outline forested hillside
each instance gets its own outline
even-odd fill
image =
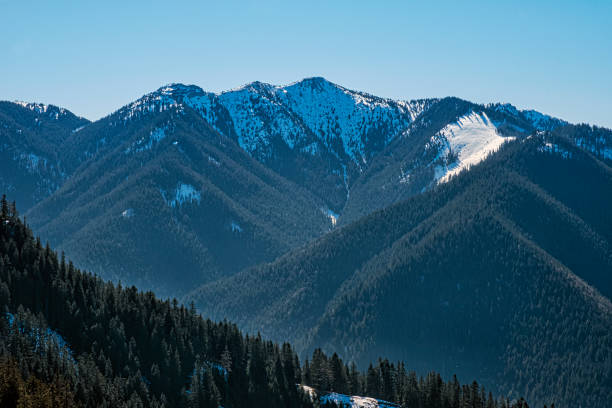
[[[612,304],[612,213],[608,207],[612,199],[612,171],[605,155],[575,147],[575,139],[568,139],[564,132],[541,132],[507,145],[485,162],[427,192],[353,223],[275,261],[203,287],[188,297],[205,313],[216,318],[230,318],[249,331],[261,330],[267,337],[292,339],[301,352],[322,346],[326,351],[338,350],[363,365],[380,353],[403,361],[423,372],[433,366],[446,375],[457,373],[462,378],[477,377],[504,393],[527,396],[529,400],[542,404],[554,396],[564,406],[606,407],[612,396]],[[591,141],[602,139],[595,128],[580,134]]]
[[[152,291],[162,298],[182,297],[216,320],[228,318],[250,334],[258,331],[277,342],[291,340],[302,358],[320,346],[328,355],[337,352],[363,369],[380,355],[404,361],[424,377],[433,368],[447,379],[456,373],[463,382],[477,377],[487,388],[516,399],[523,395],[541,405],[553,399],[568,405],[584,403],[597,408],[611,399],[610,299],[612,292],[611,130],[585,125],[573,125],[556,118],[504,104],[481,105],[455,98],[396,101],[350,90],[320,78],[308,78],[283,87],[257,82],[227,92],[209,93],[194,85],[166,85],[92,123],[53,105],[1,102],[0,112],[0,188],[13,200],[23,201],[29,225],[55,248],[69,253],[74,263],[107,280]],[[153,295],[113,286],[90,276],[94,295],[132,296],[139,310]],[[48,326],[63,333],[62,319],[45,308],[42,319],[37,310],[11,311],[10,319],[32,320],[31,327]],[[39,386],[62,393],[75,383],[68,376]],[[26,288],[40,284],[23,283],[6,292],[37,304]],[[197,319],[177,305],[169,312],[175,320]],[[73,304],[61,312],[80,320],[83,311]],[[101,335],[117,328],[109,326],[87,335],[102,345]],[[130,372],[152,370],[148,361],[144,368],[135,362]],[[60,282],[70,276],[58,261]],[[148,329],[126,335],[138,341]],[[198,352],[184,360],[193,369]],[[30,378],[15,376],[16,383],[25,384]],[[16,361],[5,361],[7,370],[13,370]],[[241,353],[249,356],[249,338]],[[172,399],[180,400],[177,382]],[[166,348],[146,349],[152,355]],[[182,332],[183,342],[194,333]]]
[[[20,202],[24,211],[53,193],[64,183],[68,176],[66,158],[61,156],[61,144],[80,128],[90,122],[78,117],[67,110],[52,105],[0,102],[0,191],[10,195]]]
[[[537,130],[548,130],[566,126],[566,122],[532,111],[520,111],[510,105],[479,105],[456,98],[397,101],[351,90],[316,76],[283,86],[255,82],[221,93],[209,93],[194,85],[172,84],[151,92],[92,123],[52,105],[1,102],[0,113],[0,191],[23,203],[31,226],[57,249],[68,251],[76,264],[109,279],[156,291],[160,296],[179,296],[200,285],[273,259],[325,234],[329,230],[430,189],[462,169],[481,161],[506,141],[524,137]],[[594,146],[606,155],[612,141]],[[180,280],[169,271],[179,270]]]
[[[226,322],[214,323],[199,316],[193,308],[186,308],[175,301],[160,301],[150,292],[140,292],[134,287],[123,288],[76,269],[73,264],[41,243],[18,217],[16,209],[3,197],[0,208],[0,380],[0,407],[106,406],[111,407],[292,407],[335,406],[336,393],[360,394],[383,399],[407,407],[432,408],[487,407],[525,407],[521,399],[512,404],[505,399],[496,399],[475,381],[468,385],[462,385],[454,378],[446,383],[435,372],[422,379],[401,364],[395,365],[381,359],[364,373],[343,362],[335,352],[330,358],[318,349],[303,366],[289,343],[278,344],[263,340],[261,336],[244,336],[235,325]]]
[[[74,177],[70,178],[55,194],[39,204],[28,213],[29,222],[54,245],[72,255],[75,263],[107,278],[155,290],[157,294],[172,296],[219,277],[226,276],[263,261],[270,261],[292,248],[319,236],[333,226],[321,209],[322,203],[309,193],[272,172],[250,157],[233,141],[219,134],[190,108],[183,111],[174,109],[150,114],[141,120],[134,119],[125,126],[114,127],[122,113],[117,113],[80,131],[73,142],[93,150],[92,140],[104,140],[90,160],[83,162]]]

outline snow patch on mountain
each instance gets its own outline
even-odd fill
[[[263,162],[274,154],[274,145],[279,142],[283,143],[290,149],[314,155],[323,147],[337,157],[347,157],[359,166],[367,162],[369,150],[382,148],[407,129],[409,125],[427,106],[426,101],[396,101],[346,89],[321,78],[308,78],[286,86],[279,86],[255,82],[236,89],[215,94],[207,92],[196,86],[177,84],[167,85],[122,108],[118,114],[124,122],[151,112],[160,112],[171,109],[181,109],[185,106],[192,108],[219,132],[228,136],[234,132],[240,147]]]
[[[388,144],[392,139],[405,130],[417,114],[419,107],[404,102],[400,103],[389,99],[380,98],[363,93],[352,91],[332,83],[322,78],[309,78],[287,86],[276,88],[279,92],[279,96],[300,119],[307,128],[321,141],[328,147],[332,147],[335,140],[342,142],[344,153],[357,163],[364,161],[366,157],[365,144],[373,138],[382,138],[384,145]]]
[[[251,154],[258,152],[267,156],[267,148],[274,138],[281,138],[290,148],[294,148],[296,144],[302,136],[305,129],[297,123],[293,114],[284,105],[279,97],[279,88],[271,85],[256,82],[237,90],[225,92],[219,95],[219,101],[227,110],[233,122],[235,130],[238,136],[238,143],[244,150]]]
[[[445,182],[463,170],[482,161],[490,154],[496,151],[504,142],[515,139],[512,137],[504,137],[499,135],[495,126],[484,112],[479,113],[472,112],[461,117],[454,123],[448,125],[432,137],[432,143],[440,144],[437,163],[434,169],[436,182]]]
[[[32,153],[21,153],[16,155],[12,158],[18,161],[26,168],[29,173],[33,174],[38,172],[41,168],[46,168],[48,163],[46,159],[36,154]]]
[[[317,155],[315,154],[319,151],[318,144],[315,142],[312,143],[300,149],[301,152],[309,154],[312,156]]]
[[[350,396],[332,392],[320,397],[320,401],[321,405],[328,403],[334,403],[338,406],[354,408],[397,408],[399,405],[385,401],[376,399],[375,398],[356,396]]]
[[[15,103],[36,113],[40,115],[47,114],[48,117],[52,119],[58,120],[59,118],[67,113],[66,109],[51,105],[48,105],[40,103],[32,103],[21,101],[15,101]]]
[[[216,167],[220,167],[221,165],[220,161],[214,157],[210,155],[208,155],[208,161],[214,165]]]
[[[152,129],[147,137],[142,137],[127,148],[125,149],[124,153],[128,154],[133,152],[136,153],[151,149],[155,145],[165,138],[168,127],[164,126]]]
[[[85,125],[81,125],[83,126],[80,126],[72,130],[71,133],[77,133],[82,130],[87,126]]]
[[[148,94],[124,107],[118,111],[120,118],[124,123],[128,121],[149,113],[166,111],[171,109],[175,109],[179,107],[179,103],[173,94],[175,88],[169,86],[165,86],[154,92]]]
[[[572,152],[571,152],[555,143],[546,142],[538,148],[538,151],[552,154],[557,155],[565,159],[572,159]]]
[[[381,149],[404,132],[416,117],[426,109],[426,101],[396,101],[391,99],[381,98],[361,92],[353,91],[320,78],[308,78],[283,88],[285,96],[291,108],[324,145],[338,155],[345,154],[359,166],[368,161],[368,150],[374,145]],[[343,152],[336,150],[337,141],[341,141]]]
[[[313,401],[319,396],[319,403],[322,405],[333,403],[340,407],[353,408],[399,408],[398,404],[393,403],[369,397],[355,396],[351,396],[334,392],[327,392],[319,394],[315,388],[304,385],[299,385],[303,392]]]
[[[487,108],[490,108],[498,112],[524,120],[531,124],[537,131],[552,130],[560,126],[567,124],[568,123],[563,120],[546,115],[534,110],[520,110],[508,103],[501,104],[497,103],[487,105]],[[524,130],[517,126],[517,130]],[[516,127],[516,125],[512,125],[511,126]]]
[[[47,105],[39,103],[30,103],[22,101],[15,101],[15,103],[23,107],[31,110],[37,113],[45,113],[49,107],[49,105]]]
[[[187,203],[195,203],[199,204],[201,200],[201,193],[192,185],[181,182],[179,182],[176,187],[173,191],[169,193],[161,189],[160,190],[161,193],[168,206],[175,208],[179,207]]]
[[[574,141],[577,146],[590,152],[600,157],[605,159],[612,160],[612,138],[610,135],[607,139],[603,137],[595,138],[576,138]]]
[[[56,331],[48,327],[45,328],[28,324],[21,318],[21,315],[16,316],[11,313],[5,313],[4,315],[7,321],[10,330],[20,331],[18,332],[29,337],[33,340],[34,352],[41,353],[45,353],[50,344],[53,343],[57,347],[59,356],[61,357],[65,356],[69,362],[76,365],[76,361],[73,357],[73,353],[67,341]]]
[[[334,226],[338,223],[337,222],[339,217],[339,214],[335,212],[328,208],[321,208],[322,213],[329,219],[333,227]]]
[[[236,222],[235,221],[231,221],[230,224],[230,228],[232,232],[241,233],[243,230],[241,226]]]

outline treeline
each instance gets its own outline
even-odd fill
[[[392,403],[402,407],[419,408],[528,408],[527,403],[522,399],[513,402],[503,398],[496,399],[491,392],[486,392],[485,388],[474,381],[470,384],[461,385],[456,376],[446,383],[438,373],[432,372],[425,377],[419,376],[413,371],[409,371],[402,362],[395,364],[380,358],[375,365],[370,364],[366,372],[360,372],[354,363],[344,364],[335,352],[329,359],[320,349],[315,349],[311,361],[306,360],[303,369],[303,382],[318,390],[322,396],[333,392],[348,395],[363,395]],[[322,406],[330,407],[342,405],[324,396]]]
[[[33,236],[26,224],[18,218],[17,210],[3,198],[0,211],[0,373],[0,407],[39,406],[144,407],[180,406],[191,407],[312,407],[320,402],[297,385],[303,383],[321,390],[369,394],[408,406],[416,398],[425,401],[427,407],[444,407],[445,396],[455,382],[445,383],[436,375],[440,388],[430,391],[430,378],[416,380],[416,375],[382,361],[366,373],[359,373],[354,365],[348,367],[335,355],[329,358],[319,350],[303,368],[290,344],[279,345],[256,336],[244,336],[235,325],[225,322],[215,323],[198,315],[193,307],[187,308],[174,301],[160,301],[151,292],[141,293],[135,287],[126,288],[103,281],[97,277],[80,271]]]

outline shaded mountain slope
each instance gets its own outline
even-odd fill
[[[133,121],[163,110],[190,107],[220,133],[233,140],[252,157],[283,176],[307,188],[335,212],[339,212],[345,203],[350,186],[371,158],[402,133],[413,120],[435,100],[426,100],[406,102],[386,99],[347,89],[321,78],[308,78],[286,86],[276,86],[255,81],[240,88],[217,94],[205,91],[194,85],[172,84],[161,88],[124,107],[114,114],[105,143],[114,138],[113,134]],[[101,148],[97,140],[87,140],[78,134],[79,143],[85,142],[88,153]]]
[[[302,351],[321,345],[330,350],[339,350],[360,363],[381,352],[425,370],[433,365],[442,372],[483,378],[487,384],[498,384],[500,392],[529,395],[530,401],[541,402],[555,396],[560,403],[572,405],[588,394],[588,406],[606,406],[611,394],[612,307],[608,297],[612,295],[612,216],[608,209],[612,194],[612,171],[607,164],[559,134],[543,133],[509,144],[480,165],[427,192],[355,222],[275,261],[200,288],[188,297],[211,316],[235,318],[242,327],[276,337],[293,339]],[[539,381],[546,373],[557,380]]]
[[[0,102],[0,190],[11,195],[15,199],[19,200],[25,210],[54,192],[64,183],[68,176],[66,172],[67,164],[62,156],[59,147],[74,131],[89,123],[87,120],[78,117],[66,110],[52,105]]]
[[[310,194],[275,174],[250,157],[232,141],[220,135],[189,108],[165,110],[133,122],[121,133],[122,139],[108,140],[90,160],[83,162],[75,175],[55,194],[27,213],[30,224],[53,244],[71,254],[78,264],[104,276],[154,289],[161,294],[179,293],[200,283],[229,274],[256,263],[273,259],[287,250],[321,234],[332,225],[320,208],[322,204]],[[115,118],[113,115],[83,131],[83,140],[95,139],[92,132],[108,128]],[[170,274],[179,272],[180,279],[170,278]]]
[[[259,336],[244,336],[236,326],[227,322],[215,323],[199,316],[193,308],[186,308],[174,300],[161,301],[152,293],[109,283],[75,268],[72,263],[40,242],[18,216],[16,209],[3,198],[0,202],[0,406],[125,407],[255,407],[302,408],[315,407],[336,408],[338,402],[357,408],[372,407],[457,408],[468,406],[499,408],[526,408],[523,398],[513,403],[494,396],[475,381],[463,386],[455,377],[445,382],[437,372],[420,378],[403,364],[380,359],[365,372],[347,364],[335,353],[329,357],[319,349],[313,353],[311,362],[301,364],[290,343],[276,344]]]
[[[536,131],[551,130],[566,126],[566,122],[532,111],[520,111],[508,104],[480,105],[449,96],[430,104],[409,126],[402,136],[395,139],[379,154],[373,159],[351,187],[350,196],[339,217],[339,223],[345,225],[376,210],[381,209],[432,188],[437,184],[448,180],[450,176],[480,162],[490,154],[496,151],[503,142],[527,136]]]
[[[203,91],[200,87],[175,84],[160,88],[93,123],[84,123],[62,109],[40,105],[5,104],[17,117],[44,118],[40,137],[30,144],[49,150],[49,160],[27,153],[7,173],[24,182],[17,195],[14,182],[4,185],[12,200],[30,196],[29,207],[54,194],[26,213],[34,228],[59,248],[69,251],[80,265],[107,277],[174,294],[275,257],[324,233],[338,222],[345,223],[434,187],[440,180],[484,158],[507,140],[525,136],[534,130],[563,126],[563,122],[535,112],[518,111],[509,105],[480,106],[455,98],[395,101],[344,88],[321,78],[308,78],[286,86],[275,86],[258,82],[217,94]],[[166,281],[168,265],[179,265],[186,279]],[[65,122],[63,134],[52,127]],[[149,237],[146,242],[135,238],[141,233]],[[40,179],[40,167],[50,174]],[[34,196],[28,189],[45,190]],[[37,171],[27,160],[36,160]],[[188,140],[180,141],[181,134],[189,135]],[[13,137],[7,145],[17,145]]]

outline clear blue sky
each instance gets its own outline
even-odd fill
[[[213,92],[228,89],[256,80],[282,85],[309,76],[322,76],[346,87],[398,99],[407,99],[453,95],[477,102],[510,102],[521,108],[532,108],[575,122],[585,122],[612,127],[612,0],[564,1],[417,1],[295,1],[172,1],[54,1],[0,0],[0,99],[35,101],[59,105],[94,120],[169,82],[193,83]]]

